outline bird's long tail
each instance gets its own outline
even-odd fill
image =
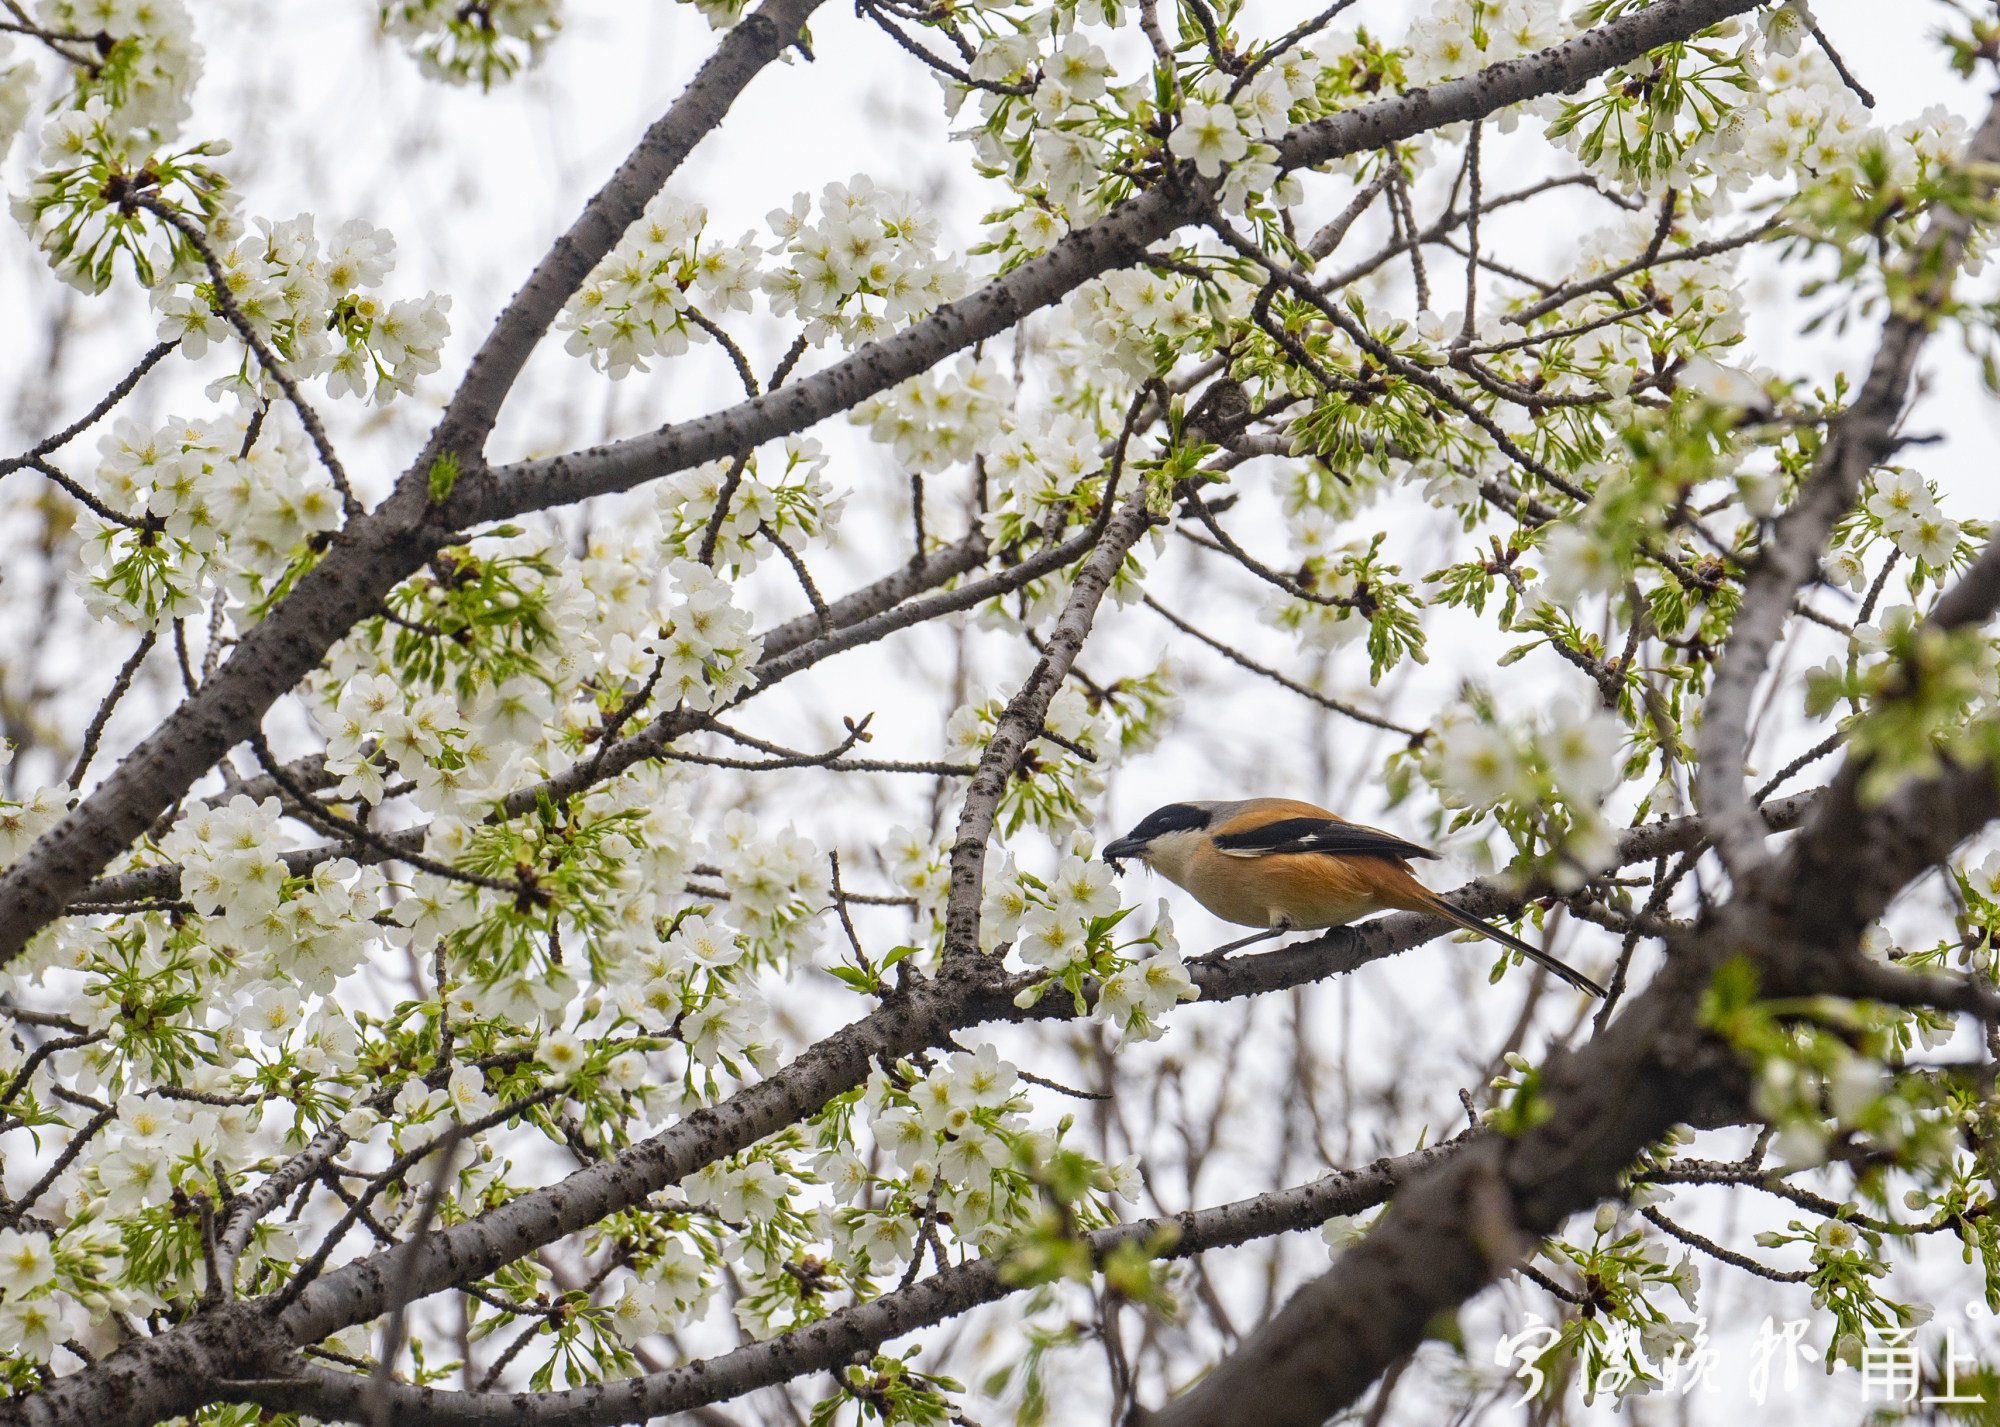
[[[1594,997],[1603,998],[1607,992],[1598,983],[1545,952],[1508,932],[1454,906],[1434,895],[1429,895],[1424,909],[1439,916],[1461,928],[1494,939],[1543,966],[1562,980]]]

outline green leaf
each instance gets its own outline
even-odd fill
[[[428,480],[429,502],[434,506],[442,505],[449,497],[460,472],[460,463],[455,453],[447,452],[437,457],[430,469]]]
[[[826,968],[832,975],[859,992],[867,993],[878,989],[879,984],[878,980],[858,968],[843,965]]]

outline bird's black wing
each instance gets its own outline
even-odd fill
[[[1303,817],[1279,820],[1241,832],[1217,833],[1212,839],[1217,850],[1230,856],[1247,857],[1300,853],[1434,859],[1440,855],[1426,848],[1372,828],[1330,819]]]

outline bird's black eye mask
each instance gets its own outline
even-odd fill
[[[1204,829],[1210,821],[1210,811],[1187,804],[1170,804],[1154,811],[1139,823],[1129,835],[1148,839],[1176,831]]]
[[[1126,856],[1132,856],[1155,838],[1172,832],[1204,829],[1210,824],[1210,811],[1188,804],[1169,804],[1154,811],[1141,820],[1130,832],[1107,847],[1102,856],[1116,870],[1122,871],[1122,862]]]

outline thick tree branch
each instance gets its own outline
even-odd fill
[[[549,251],[505,309],[481,347],[430,442],[427,455],[447,451],[477,456],[528,358],[565,304],[702,139],[718,127],[746,86],[792,44],[821,0],[766,0],[728,31],[709,60]]]
[[[814,1045],[772,1076],[555,1185],[529,1192],[487,1215],[431,1233],[411,1267],[412,1302],[491,1271],[646,1198],[691,1172],[817,1111],[829,1099],[864,1082],[873,1064],[932,1047],[950,1048],[954,1033],[981,1023],[1065,1019],[1075,1013],[1068,996],[1044,996],[1032,1009],[1016,1007],[1013,996],[1039,978],[1026,976],[986,984],[965,977],[923,982],[891,995],[876,1011]],[[389,1304],[389,1260],[379,1253],[323,1274],[284,1314],[282,1340],[263,1330],[261,1318],[242,1319],[238,1305],[226,1305],[153,1339],[142,1340],[20,1404],[16,1420],[52,1424],[88,1410],[96,1423],[140,1426],[195,1405],[198,1385],[185,1376],[196,1363],[242,1376],[268,1355],[380,1315]],[[1440,919],[1405,913],[1334,931],[1269,953],[1189,965],[1189,973],[1209,1001],[1262,994],[1341,974],[1456,930]],[[224,1252],[233,1258],[248,1244],[253,1213],[268,1213],[344,1146],[322,1135],[278,1172],[279,1189],[257,1188],[224,1230]],[[1621,840],[1621,854],[1636,862],[1695,845],[1701,836],[1697,819],[1685,818],[1631,830]],[[1519,910],[1522,896],[1490,880],[1451,893],[1454,903],[1485,917]],[[1814,793],[1774,802],[1764,810],[1775,826],[1788,826],[1813,806]]]
[[[1770,870],[1771,860],[1743,778],[1750,711],[1770,655],[1789,617],[1797,591],[1814,576],[1828,533],[1857,497],[1867,473],[1897,449],[1896,428],[1908,399],[1918,356],[1949,296],[1973,222],[1970,212],[1943,207],[1933,214],[1926,235],[1911,258],[1912,292],[1887,319],[1869,375],[1835,429],[1794,505],[1782,516],[1745,583],[1741,606],[1702,709],[1695,800],[1733,880],[1751,887]],[[2000,102],[1994,103],[1968,145],[1964,161],[1982,166],[2000,162]],[[1976,180],[1982,198],[1994,190],[1990,170],[1979,171]]]
[[[786,388],[724,411],[629,440],[495,470],[494,480],[462,484],[449,505],[450,520],[468,525],[620,490],[808,427],[1001,332],[1107,270],[1139,263],[1146,249],[1207,212],[1218,184],[1189,171],[1118,206],[1101,221],[1069,234],[1047,253],[896,335]],[[1490,66],[1472,75],[1328,116],[1289,132],[1277,144],[1284,168],[1310,168],[1350,154],[1387,146],[1444,125],[1473,121],[1525,100],[1575,89],[1607,69],[1756,7],[1756,0],[1663,0],[1536,54]]]
[[[1154,521],[1148,510],[1148,483],[1141,476],[1126,502],[1096,536],[1096,547],[1080,569],[1035,668],[1001,715],[967,789],[950,855],[950,886],[945,915],[944,955],[948,967],[978,956],[980,907],[983,894],[986,850],[1002,795],[1030,744],[1045,732],[1044,723],[1050,701],[1061,688],[1091,628],[1101,599],[1132,547]],[[1102,495],[1107,511],[1116,493],[1126,445],[1139,410],[1136,398]]]
[[[1870,962],[1858,949],[1859,935],[1900,890],[2000,812],[2000,790],[1989,767],[1950,766],[1937,778],[1913,781],[1875,807],[1862,808],[1856,797],[1861,772],[1850,764],[1822,796],[1764,894],[1745,886],[1700,929],[1677,944],[1662,974],[1583,1050],[1550,1060],[1539,1087],[1548,1115],[1516,1140],[1486,1142],[1405,1190],[1376,1229],[1190,1392],[1150,1419],[1155,1427],[1205,1427],[1252,1420],[1278,1427],[1313,1427],[1358,1398],[1374,1378],[1417,1344],[1432,1316],[1469,1298],[1568,1217],[1616,1191],[1620,1173],[1671,1125],[1744,1100],[1748,1072],[1729,1045],[1701,1027],[1697,1010],[1716,970],[1733,959],[1749,960],[1768,995],[1882,996],[2000,1017],[2000,999],[1964,978],[1921,978]],[[1954,611],[1968,621],[1982,617],[1991,600],[1969,594]]]
[[[723,412],[612,446],[461,478],[443,511],[428,501],[430,463],[444,451],[471,452],[481,443],[525,355],[570,292],[623,229],[610,215],[637,212],[656,189],[621,171],[590,209],[591,240],[565,238],[502,318],[427,448],[384,505],[345,526],[343,542],[301,580],[277,612],[247,633],[227,662],[70,815],[0,876],[0,965],[10,961],[68,900],[228,749],[260,724],[264,711],[456,530],[484,520],[608,492],[799,430],[924,370],[951,353],[998,333],[1104,271],[1137,260],[1147,246],[1207,210],[1213,185],[1190,174],[1135,198],[992,285],[816,375]],[[1436,126],[1479,118],[1521,100],[1574,88],[1599,72],[1754,7],[1754,0],[1663,0],[1541,53],[1304,125],[1280,144],[1284,163],[1298,168],[1405,139]],[[649,138],[679,135],[690,146],[765,61],[797,33],[774,18],[766,28],[754,14],[738,26]],[[766,0],[772,16],[805,17],[812,0]],[[642,174],[666,176],[657,155],[637,164]]]
[[[391,1385],[386,1396],[398,1427],[602,1427],[683,1411],[844,1364],[853,1355],[1022,1290],[1007,1278],[1005,1256],[972,1259],[804,1328],[711,1359],[612,1383],[549,1393],[460,1393]],[[1355,1214],[1383,1203],[1413,1176],[1463,1154],[1472,1137],[1459,1138],[1353,1170],[1337,1170],[1310,1183],[1164,1219],[1144,1220],[1086,1234],[1092,1260],[1099,1263],[1120,1244],[1166,1242],[1162,1257],[1183,1257],[1316,1226],[1335,1216]],[[256,1395],[262,1404],[334,1419],[364,1420],[369,1406],[367,1380],[315,1367],[304,1370],[313,1386]]]
[[[636,217],[695,143],[715,127],[746,84],[791,43],[818,0],[768,0],[731,30],[693,80],[504,311],[420,457],[380,507],[345,524],[341,540],[272,615],[244,635],[228,661],[76,809],[0,877],[0,966],[10,961],[79,888],[121,851],[230,748],[260,726],[265,710],[319,662],[329,648],[451,537],[428,498],[433,460],[447,452],[461,456],[468,470],[458,488],[487,484],[475,459],[521,366],[569,296]]]

